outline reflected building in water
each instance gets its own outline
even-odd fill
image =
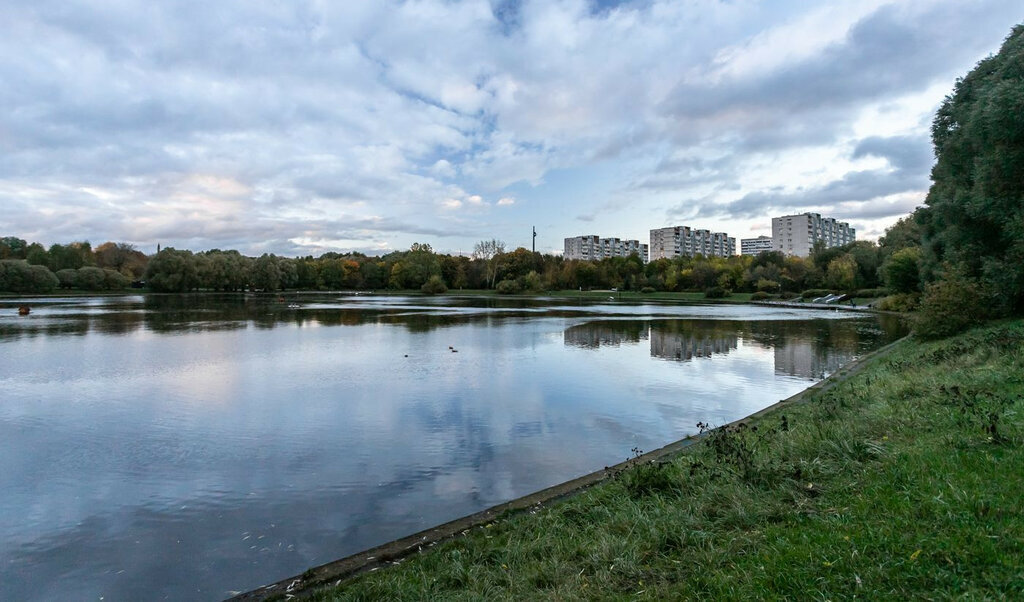
[[[855,359],[857,354],[854,349],[833,348],[829,350],[820,344],[809,341],[791,341],[774,346],[775,373],[816,380],[822,379],[835,372],[842,366]]]
[[[564,345],[592,349],[597,349],[603,346],[619,346],[623,344],[636,344],[649,337],[649,326],[645,322],[626,320],[628,321],[614,321],[590,322],[570,327],[563,332]]]
[[[738,348],[738,336],[718,334],[712,335],[704,335],[697,333],[685,333],[651,328],[650,337],[650,356],[669,360],[686,361],[695,358],[708,358],[714,355],[724,355]]]

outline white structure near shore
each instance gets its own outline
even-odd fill
[[[833,218],[823,217],[818,213],[807,213],[772,218],[772,240],[773,248],[786,254],[807,257],[817,242],[822,242],[826,248],[842,246],[855,241],[855,230],[845,222],[839,222]]]
[[[713,233],[705,229],[695,229],[688,226],[675,226],[650,230],[650,243],[651,261],[664,258],[669,259],[681,256],[693,257],[700,255],[707,257],[726,257],[735,255],[735,239],[722,232]]]
[[[613,257],[627,257],[635,253],[639,256],[644,263],[648,263],[648,245],[641,243],[637,240],[630,240],[615,238],[602,238],[596,235],[584,235],[564,239],[564,258],[566,259],[590,261]]]

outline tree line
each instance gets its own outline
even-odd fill
[[[126,243],[105,243],[93,250],[87,241],[44,247],[11,237],[0,239],[0,255],[4,272],[0,272],[0,290],[19,292],[45,292],[59,287],[92,290],[125,288],[133,280],[156,292],[323,290],[420,290],[437,294],[452,289],[493,289],[501,293],[537,292],[548,290],[620,288],[629,291],[701,291],[717,297],[733,292],[796,293],[812,289],[851,291],[885,286],[901,292],[916,292],[919,280],[898,267],[907,261],[916,266],[917,254],[898,253],[916,234],[902,232],[914,225],[903,221],[881,243],[859,242],[833,249],[816,248],[809,258],[789,257],[774,251],[755,257],[734,256],[726,258],[682,257],[645,263],[636,255],[592,261],[567,260],[557,255],[536,253],[522,247],[506,252],[504,242],[492,239],[478,242],[470,256],[435,253],[429,244],[414,243],[410,249],[377,256],[354,253],[335,253],[293,258],[267,254],[252,258],[233,250],[190,251],[166,248],[148,257]]]

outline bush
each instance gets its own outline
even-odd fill
[[[499,282],[496,287],[496,291],[500,294],[518,294],[521,290],[519,283],[514,280],[505,279]]]
[[[886,297],[891,292],[885,288],[875,288],[873,289],[862,289],[858,290],[853,293],[854,297],[861,298],[875,298]]]
[[[85,267],[77,269],[76,284],[79,289],[86,290],[97,291],[106,288],[105,281],[106,276],[103,269],[95,267]]]
[[[649,286],[645,286],[640,289],[641,294],[650,294],[656,292],[656,288]]]
[[[804,300],[817,298],[825,296],[830,294],[833,292],[831,290],[823,289],[810,289],[805,291],[800,295]]]
[[[448,288],[440,275],[431,275],[421,287],[421,292],[432,295],[437,294],[442,294],[448,291]]]
[[[775,298],[775,296],[763,291],[757,291],[751,295],[750,300],[753,301],[762,301]]]
[[[56,275],[62,288],[74,288],[77,284],[77,270],[68,268],[59,270],[55,275]]]
[[[535,271],[530,271],[523,279],[523,289],[533,292],[538,292],[543,290],[543,283],[539,274]]]
[[[724,298],[730,296],[732,292],[721,287],[715,286],[717,287],[710,287],[704,291],[704,297],[709,299],[713,299]]]
[[[777,292],[781,289],[781,285],[777,282],[769,279],[762,278],[757,281],[756,286],[757,291],[772,293]]]
[[[886,311],[903,312],[908,312],[916,310],[920,302],[920,294],[904,293],[887,296],[883,298],[876,304],[875,308]]]
[[[130,280],[126,276],[115,270],[108,268],[104,268],[104,284],[107,289],[112,290],[119,290],[127,288],[130,284]]]
[[[927,286],[921,301],[921,311],[914,321],[913,328],[914,334],[925,339],[943,338],[963,331],[982,322],[991,316],[992,299],[977,280],[966,276],[957,269],[947,270],[944,278]]]
[[[6,291],[18,293],[44,293],[49,292],[60,285],[58,278],[47,268],[41,265],[31,265],[22,260],[0,260],[0,291]]]

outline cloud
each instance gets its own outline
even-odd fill
[[[301,249],[297,241],[339,242],[354,248],[403,248],[430,235],[467,245],[482,238],[512,239],[521,224],[492,219],[491,208],[516,204],[516,217],[570,231],[577,220],[644,234],[664,214],[763,218],[775,209],[821,206],[873,215],[902,207],[884,200],[925,190],[931,158],[925,129],[931,113],[958,76],[995,47],[1024,12],[1013,0],[981,0],[971,3],[838,0],[823,8],[795,2],[682,3],[665,0],[505,0],[279,4],[233,0],[182,7],[130,0],[97,7],[45,0],[29,3],[0,0],[6,20],[0,50],[0,202],[0,230],[46,243],[111,239],[146,244],[175,239],[200,246],[262,250]]]

